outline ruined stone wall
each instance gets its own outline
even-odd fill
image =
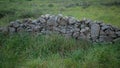
[[[120,38],[120,29],[112,26],[110,25],[105,24],[102,22],[89,20],[87,19],[82,20],[78,20],[73,17],[64,16],[61,14],[55,15],[45,14],[47,15],[42,15],[37,19],[33,20],[29,19],[25,19],[22,21],[17,20],[13,22],[9,22],[11,23],[9,25],[5,27],[1,27],[0,30],[0,32],[14,33],[19,32],[29,32],[41,34],[49,34],[56,33],[64,35],[66,37],[72,37],[76,39],[82,39],[94,42],[111,42],[119,38]]]

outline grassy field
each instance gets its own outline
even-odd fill
[[[71,38],[69,39],[64,37],[60,35],[53,35],[49,36],[39,35],[38,36],[30,34],[25,33],[23,34],[18,34],[8,35],[1,33],[0,34],[0,68],[119,68],[120,66],[120,41],[118,41],[113,44],[107,43],[101,43],[93,44],[89,42],[82,40],[76,40]],[[30,18],[35,19],[44,14],[62,14],[66,16],[73,16],[80,20],[84,18],[86,18],[94,20],[102,21],[108,24],[112,24],[115,26],[120,27],[120,1],[118,0],[88,0],[90,1],[84,0],[51,0],[53,1],[47,0],[19,0],[21,1],[15,0],[0,0],[0,26],[4,26],[8,24],[11,20],[12,21],[19,19]]]

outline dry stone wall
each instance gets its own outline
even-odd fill
[[[109,25],[102,23],[104,22],[97,21],[93,21],[88,19],[78,20],[73,17],[64,16],[61,14],[55,15],[45,14],[47,15],[42,15],[37,19],[33,20],[29,19],[25,19],[22,21],[17,20],[13,22],[9,22],[11,23],[9,25],[5,27],[1,27],[0,30],[0,32],[14,33],[18,32],[17,33],[25,32],[29,32],[41,34],[49,34],[56,33],[64,35],[66,37],[72,37],[76,39],[82,39],[94,42],[111,42],[115,40],[120,38],[120,29],[112,26],[113,25]]]

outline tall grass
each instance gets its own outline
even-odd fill
[[[58,68],[81,68],[118,68],[120,64],[120,54],[119,56],[120,50],[120,43],[119,41],[114,44],[92,44],[88,42],[81,40],[76,41],[75,39],[69,38],[70,39],[62,37],[64,36],[58,35],[53,35],[47,36],[41,35],[35,36],[37,35],[27,34],[27,33],[20,35],[22,34],[15,34],[11,36],[7,35],[7,36],[1,33],[0,36],[1,37],[0,42],[1,42],[0,49],[0,68]]]

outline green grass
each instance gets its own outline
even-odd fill
[[[11,36],[9,35],[0,34],[1,35],[0,37],[4,37],[1,39],[0,40],[1,43],[0,48],[0,68],[58,68],[81,68],[79,67],[86,68],[118,68],[120,63],[120,54],[119,56],[120,50],[120,43],[119,41],[114,44],[92,44],[83,40],[80,40],[76,41],[76,40],[71,38],[69,39],[59,35],[54,35],[49,36],[39,35],[37,36],[29,34],[15,34]]]
[[[57,14],[61,13],[61,14],[69,16],[73,16],[80,20],[84,18],[88,18],[94,20],[102,21],[109,24],[112,24],[119,27],[120,11],[120,6],[113,5],[109,6],[100,5],[100,3],[108,3],[108,4],[113,2],[113,3],[117,1],[119,2],[119,0],[106,0],[108,1],[94,0],[86,1],[80,0],[82,1],[78,0],[74,1],[70,0],[69,1],[65,0],[66,1],[62,0],[57,0],[51,1],[47,0],[41,1],[42,0],[37,1],[39,0],[35,0],[27,1],[29,0],[22,1],[18,1],[14,0],[10,1],[6,0],[7,1],[1,1],[0,4],[0,12],[3,16],[4,15],[1,19],[0,17],[0,25],[5,25],[9,23],[11,21],[13,21],[17,19],[32,18],[38,18],[40,15],[45,14]],[[81,6],[75,6],[67,8],[65,7],[68,5],[80,3],[82,2],[87,2],[91,4],[93,4],[87,7]],[[50,6],[51,5],[53,6]]]
[[[82,40],[76,40],[72,38],[64,38],[63,36],[59,35],[53,35],[47,36],[41,35],[37,35],[25,33],[18,34],[8,35],[1,33],[0,34],[0,68],[119,68],[120,66],[120,41],[115,42],[114,44],[107,43],[93,44],[89,42]],[[0,3],[0,26],[6,26],[11,21],[13,21],[19,19],[30,18],[35,19],[39,17],[40,15],[45,14],[58,14],[60,13],[67,16],[73,16],[80,20],[84,18],[84,17],[89,19],[102,21],[108,24],[112,24],[116,26],[120,27],[120,6],[113,5],[111,6],[100,5],[101,2],[106,3],[112,3],[115,1],[120,1],[118,0],[88,0],[90,1],[84,0],[75,0],[77,1],[71,0],[51,0],[53,1],[45,0],[19,0],[21,1],[15,0],[1,0]],[[88,2],[93,3],[92,5],[88,7],[80,6],[73,6],[68,8],[65,6],[78,3],[83,1],[84,2]]]

